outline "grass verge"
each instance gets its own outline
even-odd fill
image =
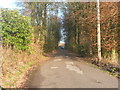
[[[33,47],[34,47],[32,51],[32,54],[31,54],[28,52],[17,52],[17,54],[14,50],[10,49],[6,49],[0,48],[3,53],[2,54],[2,83],[0,83],[0,85],[4,88],[23,88],[25,87],[25,83],[29,76],[29,74],[34,68],[35,67],[36,67],[43,62],[49,59],[47,58],[49,57],[46,57],[42,55],[42,51],[40,49],[39,45],[33,44],[32,48]]]

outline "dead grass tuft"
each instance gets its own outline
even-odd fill
[[[26,52],[17,52],[17,53],[13,50],[9,48],[10,49],[6,49],[0,48],[0,50],[2,53],[2,82],[1,86],[5,88],[18,88],[22,86],[22,85],[25,81],[25,77],[26,73],[30,70],[30,68],[36,65],[36,67],[39,63],[43,62],[49,58],[43,56],[42,53],[41,47],[39,45],[32,43],[34,44],[31,44],[32,49],[30,51]]]

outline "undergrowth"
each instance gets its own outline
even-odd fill
[[[17,52],[9,48],[10,49],[7,49],[1,48],[2,54],[2,82],[1,86],[4,88],[18,88],[22,85],[20,84],[23,83],[22,79],[24,76],[27,71],[28,73],[29,68],[40,63],[41,62],[42,62],[47,58],[45,57],[41,54],[42,50],[40,50],[40,46],[35,44],[30,45],[34,48],[30,49],[32,50],[28,52]]]

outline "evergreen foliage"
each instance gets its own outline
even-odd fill
[[[31,43],[32,33],[32,26],[30,24],[30,19],[29,17],[20,15],[17,10],[13,10],[3,9],[2,11],[1,9],[2,17],[2,31],[1,29],[2,41],[3,41],[2,44],[3,46],[9,48],[7,47],[11,47],[17,50],[21,50],[24,51],[28,49],[29,47],[30,41]]]

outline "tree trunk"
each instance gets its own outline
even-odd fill
[[[99,0],[97,0],[97,38],[98,50],[98,60],[100,63],[101,59],[101,41],[100,28],[100,4]]]

